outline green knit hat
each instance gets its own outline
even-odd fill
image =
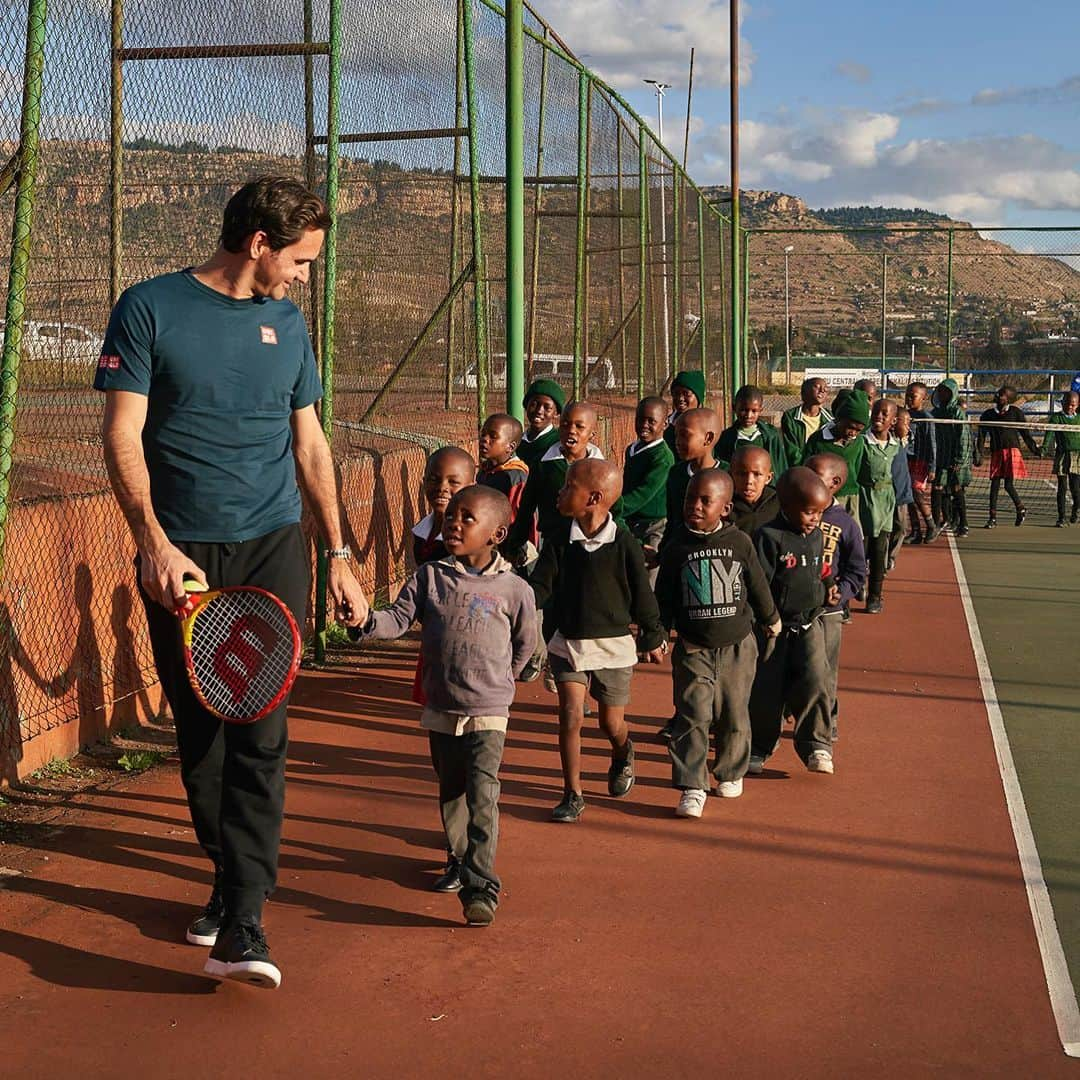
[[[706,398],[706,385],[704,373],[699,370],[685,370],[676,374],[671,384],[671,390],[674,391],[678,386],[688,390],[696,396],[698,407],[704,406]]]
[[[565,395],[558,383],[550,379],[538,379],[531,383],[526,392],[522,403],[526,407],[530,398],[536,395],[541,395],[549,397],[554,401],[558,413],[561,413],[565,405]]]
[[[870,408],[868,395],[862,390],[844,390],[838,392],[833,404],[834,419],[848,419],[856,421],[866,427],[870,421]]]

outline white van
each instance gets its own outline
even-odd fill
[[[533,356],[531,379],[551,378],[567,389],[573,384],[574,359],[572,355],[538,353]],[[583,391],[613,390],[617,384],[611,360],[605,357],[597,363],[597,358],[593,356],[583,359],[584,372],[591,372]],[[506,355],[499,353],[491,357],[492,374],[488,384],[488,389],[506,389]],[[476,389],[476,365],[471,363],[462,376],[462,383],[465,388]]]
[[[87,362],[91,367],[96,365],[100,352],[102,334],[76,324],[57,321],[28,320],[24,322],[21,353],[24,360],[35,361],[58,361],[70,359],[74,362]],[[0,321],[0,334],[3,330],[4,324]]]

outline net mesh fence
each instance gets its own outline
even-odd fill
[[[107,4],[82,0],[52,0],[45,15],[43,89],[27,285],[15,299],[23,337],[3,390],[17,408],[2,433],[11,452],[0,597],[4,641],[0,767],[7,772],[27,740],[78,717],[104,713],[128,696],[147,706],[153,659],[135,588],[129,534],[109,489],[101,451],[102,400],[91,387],[107,317],[120,291],[140,279],[202,262],[216,246],[223,205],[236,188],[259,174],[288,174],[324,191],[328,177],[331,12],[329,1],[228,0],[177,6],[154,0]],[[343,0],[340,11],[338,239],[334,264],[322,259],[295,299],[306,315],[321,360],[332,361],[333,441],[351,542],[369,592],[386,591],[408,571],[409,528],[426,513],[418,482],[426,454],[444,442],[473,448],[482,417],[506,405],[504,19],[497,6],[480,0]],[[721,404],[730,318],[724,262],[724,220],[665,154],[637,115],[571,55],[533,9],[525,10],[525,327],[527,378],[549,376],[598,404],[604,452],[619,455],[632,437],[633,406],[639,394],[663,390],[679,366],[707,366],[713,403]],[[20,106],[27,80],[27,6],[7,3],[0,11],[0,157],[0,224],[11,236],[21,159]],[[324,274],[334,273],[334,350],[325,356]],[[8,294],[10,261],[2,261],[0,284]]]

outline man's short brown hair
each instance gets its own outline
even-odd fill
[[[295,178],[271,175],[257,178],[235,192],[226,205],[220,238],[221,245],[228,251],[235,253],[243,249],[245,240],[256,232],[265,232],[271,249],[278,251],[298,241],[307,230],[328,230],[332,221],[329,212],[323,201]]]

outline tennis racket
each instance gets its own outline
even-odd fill
[[[300,665],[301,637],[295,620],[285,604],[270,592],[254,587],[230,587],[208,591],[200,582],[188,580],[184,585],[194,606],[186,615],[180,613],[185,663],[191,687],[202,707],[227,722],[249,724],[267,715],[288,695]]]

